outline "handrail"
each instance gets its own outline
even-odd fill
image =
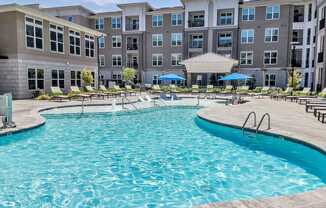
[[[270,127],[270,122],[271,118],[270,120],[270,114],[269,113],[265,113],[262,117],[259,124],[256,129],[256,133],[258,133],[260,127],[263,121],[266,116],[268,117],[268,126],[267,130],[268,130],[272,127]]]
[[[244,135],[244,133],[245,127],[248,121],[252,114],[253,116],[254,114],[254,126],[255,128],[257,124],[256,119],[256,113],[253,111],[249,113],[242,127],[242,131]]]
[[[133,106],[134,109],[137,110],[139,109],[132,103],[131,102],[126,96],[124,97],[122,97],[122,108],[124,108],[124,103],[125,105],[124,100],[125,99],[131,103],[127,103],[130,104],[132,106]]]

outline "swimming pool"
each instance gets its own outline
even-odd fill
[[[248,199],[291,194],[312,190],[324,186],[326,181],[326,156],[317,151],[299,144],[265,135],[254,137],[243,136],[240,130],[209,123],[196,117],[197,108],[189,107],[166,107],[168,108],[149,109],[125,113],[104,113],[80,115],[47,115],[47,124],[39,128],[2,137],[0,141],[0,205],[14,205],[18,207],[39,207],[48,205],[50,207],[189,207],[202,204],[240,199]]]

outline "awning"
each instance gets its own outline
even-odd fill
[[[238,61],[234,59],[229,58],[213,53],[207,53],[202,55],[201,55],[185,60],[181,63],[186,66],[186,71],[189,73],[230,73],[232,68],[239,63],[238,62]]]

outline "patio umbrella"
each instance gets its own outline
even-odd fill
[[[253,78],[249,76],[244,74],[238,73],[233,73],[231,74],[226,76],[218,80],[223,81],[232,81],[243,80],[247,80]]]
[[[184,78],[178,75],[174,74],[165,74],[167,75],[163,75],[159,77],[160,80],[165,81],[174,81],[172,80],[176,81],[180,81],[185,80]]]

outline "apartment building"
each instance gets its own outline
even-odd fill
[[[14,4],[0,6],[0,25],[2,31],[0,35],[0,93],[12,92],[15,98],[29,98],[41,91],[49,92],[51,86],[60,87],[63,91],[68,92],[71,86],[82,86],[81,71],[86,67],[91,70],[95,79],[94,85],[97,85],[98,68],[97,64],[96,39],[100,34],[99,32],[77,24],[44,13],[33,5],[29,6],[22,6]]]
[[[317,0],[317,23],[318,23],[316,28],[317,32],[317,40],[316,53],[316,57],[315,80],[315,84],[316,82],[315,89],[319,91],[320,91],[325,88],[326,88],[326,63],[325,42],[325,32],[326,4],[326,0]]]

